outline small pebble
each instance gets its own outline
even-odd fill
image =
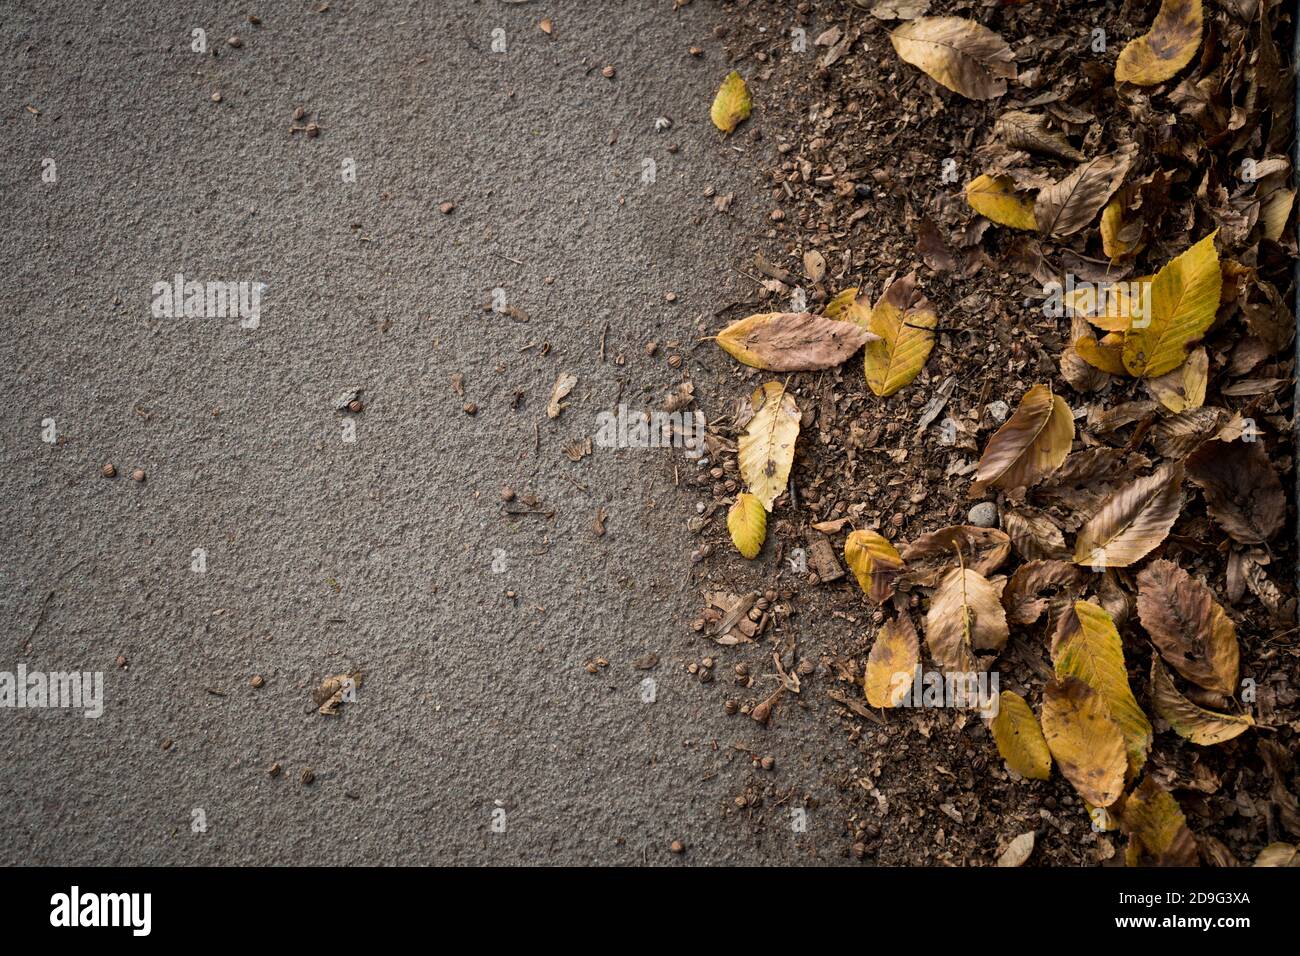
[[[501,500],[507,502],[512,501],[516,498],[516,494],[513,488],[507,485],[502,487],[500,494]]]
[[[237,34],[228,38],[227,42],[230,47],[235,48],[239,48],[244,44],[242,40]]]
[[[282,767],[279,762],[274,762],[268,770],[268,774],[272,777],[276,777],[281,773]]]
[[[455,208],[455,204],[450,201],[445,201],[439,204],[439,211],[445,215],[450,214]]]
[[[607,65],[601,71],[603,76],[608,79],[612,79],[616,73],[615,67],[611,65]]]
[[[968,513],[968,523],[974,526],[984,528],[990,528],[996,525],[998,518],[998,510],[995,502],[980,502],[972,507]]]
[[[222,100],[222,94],[219,92],[213,92],[210,98],[212,102],[216,103],[220,103]]]
[[[681,854],[684,852],[685,848],[684,844],[679,840],[673,840],[670,846],[670,851],[675,854]]]

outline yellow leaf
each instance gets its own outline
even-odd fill
[[[1193,351],[1183,366],[1162,376],[1145,380],[1148,389],[1157,400],[1174,414],[1203,406],[1208,380],[1208,354],[1203,346]]]
[[[921,69],[937,82],[951,90],[972,99],[990,99],[1005,94],[1007,79],[1016,79],[1015,55],[1000,36],[977,22],[957,17],[918,17],[891,32],[891,42],[901,59]]]
[[[882,397],[892,395],[915,379],[926,362],[934,344],[937,318],[927,299],[916,291],[914,274],[893,281],[871,312],[866,329],[878,337],[878,341],[867,342],[864,349],[864,365],[866,380],[873,393]]]
[[[1124,218],[1124,191],[1120,192],[1104,207],[1100,223],[1100,230],[1104,254],[1113,262],[1120,260],[1137,252],[1141,247],[1140,237],[1132,242],[1127,242],[1121,238],[1121,233],[1127,224]]]
[[[730,134],[738,124],[749,116],[752,108],[752,99],[745,81],[738,72],[732,70],[723,81],[716,95],[711,108],[711,117],[716,127],[725,134]]]
[[[754,413],[738,443],[738,458],[741,475],[750,492],[756,496],[766,511],[770,512],[774,502],[785,490],[794,454],[796,440],[800,429],[800,413],[793,398],[780,383],[769,382],[754,391],[749,401]]]
[[[980,669],[974,655],[977,650],[1000,651],[1010,634],[999,592],[984,576],[973,570],[959,567],[949,572],[940,582],[931,600],[926,620],[926,639],[931,655],[942,667],[951,672],[972,672]]]
[[[1254,863],[1253,867],[1295,867],[1300,866],[1300,852],[1295,845],[1275,841],[1261,850]]]
[[[1086,334],[1079,337],[1072,343],[1076,353],[1089,365],[1109,374],[1119,376],[1127,375],[1127,370],[1124,366],[1122,358],[1123,337],[1117,333],[1111,333],[1098,340],[1095,335]]]
[[[1076,564],[1091,566],[1095,571],[1110,567],[1125,567],[1142,558],[1162,542],[1180,513],[1182,504],[1181,493],[1184,470],[1182,462],[1163,465],[1150,475],[1133,481],[1121,487],[1110,496],[1080,530],[1076,539],[1074,558]]]
[[[1075,433],[1072,413],[1063,399],[1053,394],[1048,384],[1038,384],[1026,391],[1013,415],[987,442],[970,493],[973,498],[983,495],[989,486],[1011,489],[1031,486],[1054,472],[1068,456]]]
[[[1132,841],[1125,856],[1129,865],[1140,865],[1145,862],[1156,865],[1185,866],[1197,865],[1199,853],[1196,840],[1187,826],[1185,818],[1176,800],[1149,775],[1127,798],[1121,811],[1121,825]]]
[[[1005,176],[994,177],[986,174],[978,177],[967,185],[965,193],[968,204],[979,214],[996,223],[1014,228],[1033,231],[1037,229],[1033,201],[1019,195],[1015,190],[1013,179]]]
[[[890,541],[874,531],[860,530],[851,533],[845,541],[844,557],[863,591],[870,600],[879,605],[893,594],[898,572],[903,568],[903,561]]]
[[[864,691],[869,704],[875,707],[895,707],[907,694],[913,682],[916,668],[919,662],[919,646],[916,631],[910,617],[904,611],[898,618],[888,621],[879,632],[868,657],[864,677]]]
[[[1049,750],[1062,773],[1088,803],[1095,807],[1108,807],[1122,795],[1128,762],[1122,732],[1112,719],[1100,695],[1079,678],[1068,677],[1049,682],[1045,687],[1042,710],[1042,727]]]
[[[832,319],[842,318],[842,314],[857,300],[858,287],[850,287],[841,291],[829,300],[823,311],[823,315],[827,318]]]
[[[1203,26],[1202,0],[1163,0],[1149,31],[1126,45],[1116,63],[1115,80],[1147,87],[1168,80],[1190,63],[1201,43]]]
[[[1062,299],[1063,304],[1070,313],[1085,318],[1091,325],[1109,332],[1124,332],[1129,328],[1134,318],[1140,319],[1148,312],[1152,275],[1125,281],[1101,283],[1082,283],[1066,291]],[[1126,374],[1122,368],[1119,374]],[[1122,344],[1122,337],[1117,342]]]
[[[1188,347],[1200,339],[1213,323],[1219,303],[1222,281],[1218,255],[1214,245],[1215,231],[1159,270],[1151,282],[1147,315],[1134,318],[1124,337],[1123,362],[1129,373],[1138,377],[1154,378],[1172,371],[1182,365],[1187,357]]]
[[[1023,777],[1030,779],[1046,780],[1050,777],[1051,756],[1037,720],[1029,706],[1022,697],[1010,691],[1001,691],[998,712],[991,722],[990,728],[1000,753],[1008,767]]]
[[[1254,722],[1249,714],[1238,716],[1219,713],[1199,707],[1179,692],[1167,670],[1158,658],[1152,657],[1151,696],[1154,711],[1181,736],[1197,745],[1210,746],[1230,740],[1245,732]]]
[[[762,503],[755,495],[742,492],[737,497],[728,514],[727,526],[732,539],[739,552],[747,559],[754,559],[760,552],[765,539],[767,518],[767,514]]]
[[[1129,684],[1123,654],[1123,643],[1110,615],[1099,606],[1078,600],[1073,607],[1080,627],[1061,640],[1055,650],[1055,672],[1058,678],[1076,677],[1084,681],[1098,693],[1112,718],[1124,737],[1128,759],[1128,778],[1134,778],[1145,762],[1153,737],[1151,724],[1137,703]]]

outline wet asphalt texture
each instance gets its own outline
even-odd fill
[[[7,635],[0,670],[103,672],[104,716],[91,720],[69,710],[0,709],[0,863],[13,864],[765,863],[844,859],[841,820],[814,808],[806,833],[793,833],[773,807],[763,828],[728,807],[753,770],[735,742],[774,756],[791,789],[825,800],[826,743],[793,717],[770,730],[722,713],[725,691],[685,674],[683,664],[715,652],[723,681],[732,663],[688,628],[702,603],[689,569],[696,498],[673,479],[692,464],[674,450],[598,448],[575,464],[562,451],[620,401],[640,412],[687,376],[703,396],[736,395],[713,348],[696,340],[717,328],[713,310],[753,288],[733,267],[759,247],[768,203],[757,180],[776,143],[720,138],[707,108],[728,66],[711,29],[723,16],[713,3],[436,2],[270,3],[249,8],[203,3],[3,0],[0,4],[0,275],[4,503],[0,508],[0,611]],[[187,280],[265,283],[257,329],[225,317],[156,318],[153,287],[179,273]],[[365,680],[338,717],[318,715],[309,693],[327,675],[356,670]],[[559,419],[544,410],[561,371],[579,379]],[[503,514],[503,485],[540,500],[534,514]],[[498,288],[529,321],[483,309]],[[362,413],[339,413],[335,396],[361,386]],[[717,214],[704,191],[737,194],[730,215]],[[631,664],[649,651],[662,660],[649,672]],[[207,52],[191,50],[194,29],[206,30]],[[606,535],[591,529],[604,507]]]

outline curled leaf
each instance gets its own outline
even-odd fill
[[[970,493],[972,497],[981,497],[990,485],[1008,489],[1035,484],[1056,470],[1068,456],[1074,436],[1073,415],[1063,399],[1053,395],[1049,385],[1040,384],[1028,389],[1012,417],[989,439],[979,463]]]
[[[1178,691],[1171,676],[1157,657],[1153,657],[1151,676],[1151,700],[1154,711],[1181,736],[1195,744],[1203,746],[1215,745],[1233,739],[1255,724],[1249,715],[1238,716],[1211,711],[1194,704]]]
[[[999,568],[1010,554],[1011,544],[1008,535],[999,529],[960,525],[947,527],[920,536],[903,549],[901,556],[907,567],[906,575],[909,581],[920,586],[933,587],[952,569],[961,564],[987,577]]]
[[[844,550],[845,561],[853,572],[864,593],[873,603],[880,605],[894,593],[895,583],[904,562],[890,541],[874,531],[860,530],[851,532],[846,540]]]
[[[1046,234],[1058,236],[1068,236],[1086,227],[1121,185],[1132,163],[1135,150],[1121,150],[1114,154],[1099,156],[1078,166],[1075,171],[1060,181],[1040,189],[1035,202],[1035,219],[1038,230]]]

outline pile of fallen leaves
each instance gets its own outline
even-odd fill
[[[976,149],[983,168],[964,188],[971,217],[954,237],[927,219],[917,230],[918,252],[932,271],[970,277],[994,260],[1040,283],[1041,315],[1069,323],[1057,367],[1071,399],[1043,381],[1020,394],[970,470],[972,500],[996,494],[1001,528],[954,524],[896,544],[884,529],[853,528],[852,516],[813,524],[828,536],[847,529],[842,552],[867,601],[885,612],[863,671],[863,693],[871,708],[894,708],[909,694],[922,657],[915,609],[930,659],[950,675],[987,673],[1015,635],[1046,642],[1052,668],[1024,696],[1005,690],[986,719],[1006,767],[1025,779],[1048,779],[1054,766],[1084,800],[1094,831],[1123,830],[1129,864],[1234,863],[1228,847],[1209,835],[1194,836],[1178,801],[1146,766],[1165,728],[1197,747],[1237,747],[1251,735],[1275,782],[1272,799],[1281,829],[1300,837],[1300,808],[1285,784],[1298,723],[1267,725],[1252,711],[1261,674],[1244,672],[1233,608],[1258,601],[1280,636],[1293,635],[1296,604],[1290,573],[1268,573],[1289,511],[1282,480],[1293,464],[1271,454],[1288,437],[1294,319],[1285,301],[1293,259],[1290,141],[1293,90],[1274,37],[1277,13],[1269,3],[1163,0],[1145,32],[1062,88],[1033,92],[1040,78],[1017,74],[1017,55],[1001,34],[968,18],[924,15],[928,2],[874,3],[876,17],[904,19],[889,35],[897,56],[962,98],[990,101],[1025,83],[1025,98],[998,116],[990,140]],[[866,388],[882,400],[915,383],[934,350],[942,321],[912,273],[889,279],[875,304],[854,285],[829,295],[819,310],[761,312],[725,326],[715,342],[746,367],[789,374],[835,369],[861,352]],[[762,383],[735,416],[737,466],[745,489],[734,497],[726,524],[737,550],[750,560],[762,553],[771,515],[782,507],[804,416],[786,379]],[[739,72],[729,74],[712,108],[713,122],[727,135],[751,114],[752,97]],[[941,416],[947,394],[926,401],[917,427],[945,447],[970,443],[969,424]],[[1258,866],[1297,863],[1295,844],[1277,839],[1257,854]],[[812,250],[802,257],[806,278],[819,285],[827,272],[824,256]],[[1098,123],[1091,109],[1102,98],[1124,122]],[[846,38],[839,26],[825,44],[833,50]]]

